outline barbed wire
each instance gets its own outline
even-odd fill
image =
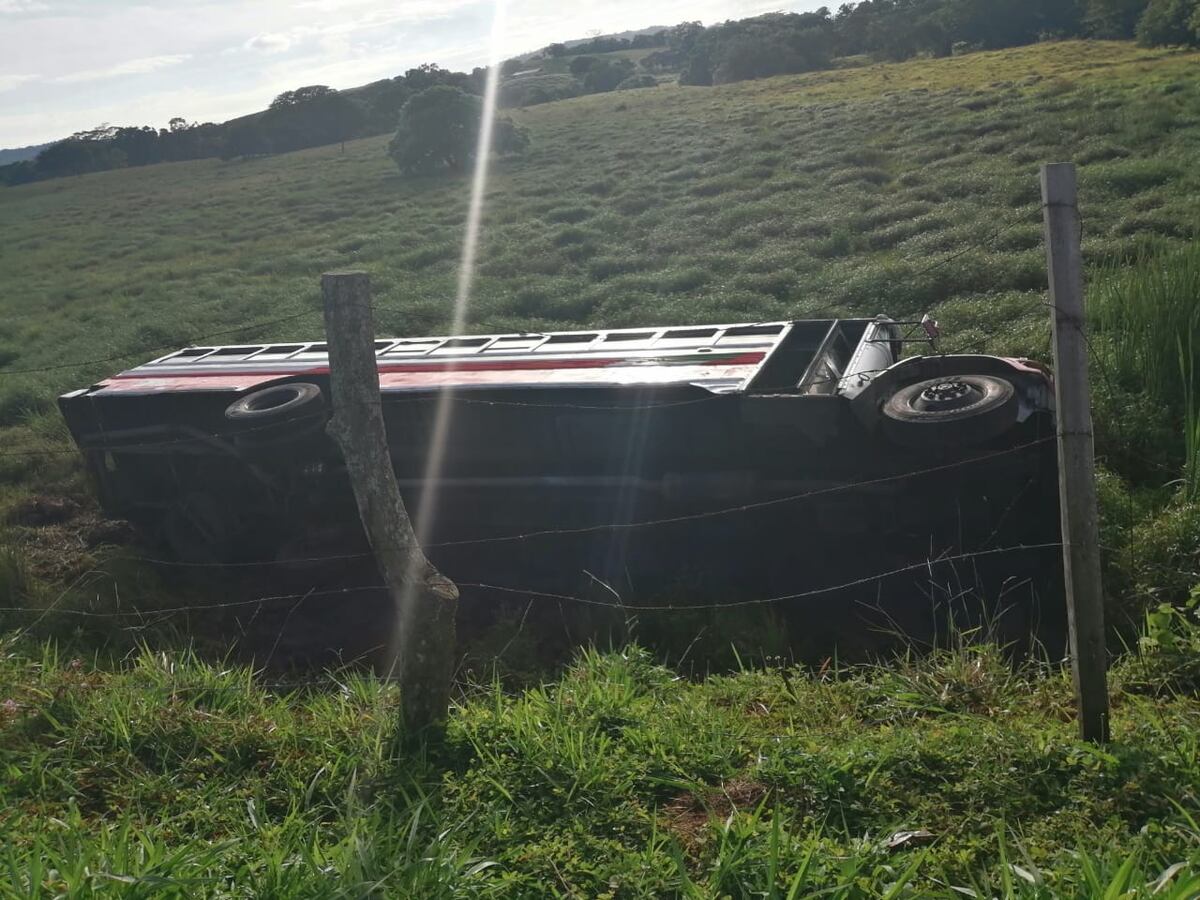
[[[779,497],[694,513],[633,522],[601,523],[570,528],[537,530],[516,534],[426,543],[422,545],[426,550],[505,543],[523,542],[545,537],[574,536],[611,531],[624,531],[659,527],[740,514],[797,502],[819,496],[825,496],[939,473],[1019,453],[1056,440],[1055,436],[1045,436],[1011,447],[974,456],[967,459],[875,478],[848,482]],[[355,553],[254,561],[185,561],[142,556],[111,556],[112,561],[135,562],[168,567],[230,569],[340,562],[373,557],[375,553],[390,550],[402,551],[407,548],[379,548],[375,550]]]
[[[1062,549],[1062,542],[1045,542],[966,552],[929,558],[845,582],[776,596],[717,603],[681,604],[649,604],[616,602],[508,585],[498,585],[485,582],[454,582],[458,587],[512,594],[528,598],[552,600],[609,608],[627,613],[718,610],[779,603],[841,591],[942,564],[1013,553]],[[344,596],[349,594],[391,591],[387,585],[363,585],[329,589],[312,589],[302,592],[271,595],[254,598],[169,607],[103,611],[62,608],[54,609],[14,606],[0,607],[0,612],[71,616],[100,619],[159,616],[244,607],[276,602],[304,601],[316,597]]]
[[[1028,223],[1020,221],[1015,221],[997,229],[987,237],[977,241],[958,251],[953,252],[948,256],[907,275],[906,277],[915,278],[923,276],[941,268],[974,251],[987,248],[1005,234]]]
[[[577,535],[611,530],[656,527],[739,513],[794,502],[811,497],[924,475],[975,463],[1001,455],[1018,452],[1054,438],[1045,438],[998,452],[922,470],[842,485],[717,510],[634,523],[609,523],[566,529],[546,529],[522,534],[428,544],[432,548],[523,541],[550,535]],[[627,410],[665,408],[721,399],[721,395],[663,404],[592,406],[580,404],[527,404],[514,401],[487,400],[453,395],[456,401],[498,406],[523,406],[586,409]],[[128,557],[124,559],[162,565],[234,567],[326,562],[343,559],[362,558],[373,554],[362,553],[287,560],[275,560],[244,563],[189,563],[184,561],[155,559],[147,557]],[[107,448],[89,448],[115,450],[163,447],[220,437],[244,435],[258,431],[278,428],[278,422],[260,428],[242,428],[232,432],[221,432],[190,436],[176,440],[114,446]],[[281,595],[267,598],[152,611],[148,614],[170,613],[190,609],[205,609],[346,593],[371,588],[343,588],[330,591],[310,591],[303,595]],[[912,273],[910,277],[920,277],[949,264],[968,253],[993,243],[1006,233],[1025,223],[1013,222],[997,229],[988,237]],[[29,374],[85,366],[122,359],[157,348],[145,347],[122,354],[34,369],[3,371],[0,375]],[[287,316],[193,337],[188,341],[194,344],[211,338],[282,323],[320,312],[314,308]],[[857,585],[908,570],[910,566],[893,572],[857,580],[846,585],[817,589],[816,594]],[[2,456],[43,455],[50,453],[76,453],[74,449],[58,450],[6,451]],[[808,593],[748,602],[766,602],[808,595]],[[982,551],[979,555],[1010,551],[1018,547]],[[607,605],[602,601],[588,601],[563,595],[545,595]],[[486,586],[499,591],[516,591],[520,589],[503,586]],[[428,398],[403,398],[423,402],[428,402]],[[389,398],[387,403],[396,402],[396,398]]]
[[[626,604],[567,595],[484,583],[456,582],[457,586],[517,594],[522,596],[573,602],[586,605],[601,606],[631,613],[647,611],[660,612],[702,611],[712,609],[733,609],[792,601],[849,589],[937,565],[1011,553],[1063,548],[1062,542],[1049,542],[1037,544],[1018,545],[929,558],[872,575],[833,585],[787,594],[721,603],[675,604],[650,605],[638,603]]]

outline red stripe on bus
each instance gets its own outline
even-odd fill
[[[674,365],[709,366],[751,365],[761,362],[766,354],[761,352],[750,352],[732,356],[712,355],[699,359],[687,357],[571,359],[481,360],[382,364],[377,367],[381,374],[434,372],[513,371],[518,370],[600,368],[625,365],[650,368]],[[163,370],[157,372],[138,369],[116,375],[114,379],[197,378],[220,378],[251,376],[261,379],[289,376],[322,375],[329,373],[329,365],[298,370],[222,369],[205,372],[201,371],[174,372]]]

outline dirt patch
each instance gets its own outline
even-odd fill
[[[663,810],[667,828],[677,837],[686,848],[693,849],[704,843],[711,822],[724,820],[735,811],[755,808],[767,795],[769,790],[765,785],[747,778],[735,778],[714,789],[700,793],[684,792],[673,799]]]

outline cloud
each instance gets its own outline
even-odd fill
[[[92,81],[122,76],[144,74],[180,64],[191,57],[187,54],[175,54],[139,58],[120,63],[104,68],[87,70],[65,74],[53,79],[53,83],[68,84]]]
[[[38,76],[34,75],[26,75],[10,74],[8,75],[0,75],[0,93],[12,90],[27,82],[36,80]]]
[[[0,146],[36,143],[79,130],[100,121],[164,121],[175,115],[220,121],[265,107],[273,95],[301,84],[325,83],[341,89],[397,74],[426,61],[466,71],[487,61],[494,0],[203,0],[187,4],[174,0],[0,0]],[[699,18],[707,22],[741,17],[777,7],[812,8],[830,0],[508,0],[508,26],[501,46],[506,56],[529,51],[555,41],[584,37],[590,30],[613,31]]]
[[[25,13],[34,12],[43,12],[49,10],[48,4],[39,0],[0,0],[0,15]]]
[[[296,49],[298,44],[310,38],[318,37],[326,41],[342,36],[363,32],[383,34],[400,24],[427,24],[431,21],[449,19],[459,10],[476,4],[478,0],[404,0],[397,5],[385,4],[380,8],[379,0],[307,0],[296,7],[314,10],[318,13],[339,13],[317,24],[297,25],[288,29],[259,33],[250,38],[241,45],[241,49],[254,50],[266,54],[280,54]],[[357,14],[350,14],[350,9],[356,6],[362,8]]]
[[[284,52],[291,48],[294,41],[293,37],[284,33],[265,33],[254,36],[244,43],[244,48],[271,54]]]

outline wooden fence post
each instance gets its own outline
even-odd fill
[[[389,452],[382,409],[368,275],[360,271],[323,274],[324,316],[328,348],[333,415],[327,429],[341,449],[366,534],[393,602],[393,624],[384,668],[388,677],[399,677],[404,739],[439,739],[447,716],[454,662],[457,587],[438,572],[423,554],[399,491]]]
[[[1109,711],[1106,678],[1107,662],[1099,549],[1098,510],[1095,481],[1093,437],[1083,297],[1081,254],[1081,222],[1078,211],[1076,173],[1073,163],[1043,165],[1041,179],[1054,353],[1061,521],[1071,658],[1081,737],[1101,743],[1109,738]]]

